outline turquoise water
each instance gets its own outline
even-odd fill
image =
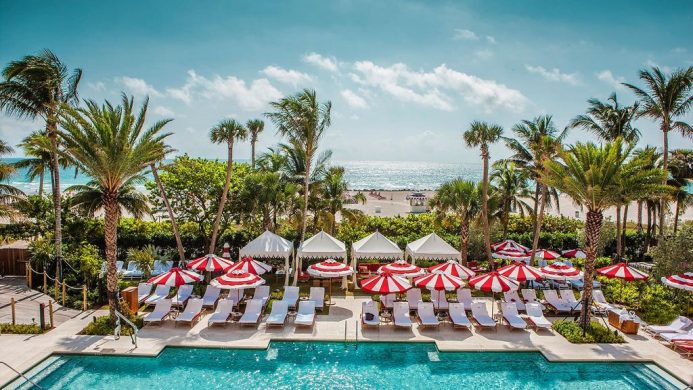
[[[358,344],[289,342],[272,342],[268,350],[167,348],[157,358],[69,355],[52,357],[36,370],[42,371],[32,375],[41,387],[55,389],[67,388],[82,389],[179,389],[188,388],[211,389],[389,389],[558,389],[675,389],[680,387],[669,382],[657,373],[659,369],[652,365],[633,363],[550,363],[540,353],[528,352],[438,352],[433,343],[362,343]]]

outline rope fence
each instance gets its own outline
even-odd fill
[[[63,280],[62,282],[55,277],[51,277],[44,269],[42,272],[33,269],[30,263],[27,263],[26,274],[27,285],[30,289],[34,289],[34,282],[33,284],[34,274],[42,278],[42,290],[45,295],[48,295],[49,291],[48,289],[49,283],[54,285],[53,290],[53,297],[56,302],[61,302],[62,306],[66,306],[68,295],[68,291],[81,291],[82,311],[88,310],[87,285],[80,286],[72,286]]]

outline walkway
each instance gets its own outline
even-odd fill
[[[11,323],[11,309],[10,302],[13,297],[16,302],[15,310],[16,316],[16,322],[20,324],[30,324],[34,322],[39,323],[39,305],[42,303],[46,305],[46,321],[48,321],[48,302],[53,298],[35,290],[31,290],[27,287],[25,278],[21,277],[2,277],[0,280],[0,322],[5,323]],[[57,326],[76,317],[81,311],[63,307],[54,302],[53,306],[54,316],[54,320]]]

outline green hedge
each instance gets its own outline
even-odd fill
[[[612,331],[605,326],[595,321],[591,322],[590,326],[585,334],[583,336],[583,331],[577,322],[570,320],[558,320],[553,323],[553,329],[566,338],[569,342],[581,344],[584,343],[623,343],[626,341],[616,331]]]
[[[34,324],[16,324],[14,325],[10,323],[0,323],[0,334],[40,334],[44,332],[38,325]]]

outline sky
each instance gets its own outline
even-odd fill
[[[268,103],[306,88],[315,89],[320,100],[333,102],[332,121],[321,147],[331,149],[335,160],[380,160],[479,163],[479,152],[464,145],[461,134],[474,119],[500,124],[508,137],[515,122],[550,113],[559,129],[586,109],[589,97],[604,100],[614,91],[624,103],[634,102],[634,96],[620,82],[639,84],[638,70],[656,65],[667,71],[693,65],[693,1],[430,1],[216,1],[71,1],[0,0],[0,66],[45,48],[51,49],[71,68],[79,67],[85,72],[79,90],[82,99],[119,101],[121,92],[134,95],[138,103],[150,96],[149,121],[173,117],[167,129],[175,134],[168,141],[180,154],[223,159],[226,149],[209,141],[209,129],[226,117],[245,122],[270,110]],[[41,124],[0,115],[0,138],[14,145]],[[640,119],[636,124],[643,134],[641,144],[662,145],[661,135],[655,122]],[[257,148],[261,151],[281,141],[267,119]],[[693,147],[693,141],[671,134],[670,147]],[[567,142],[597,140],[580,130],[572,130]],[[238,159],[251,156],[248,141],[235,148]],[[491,149],[492,159],[508,156],[506,148],[500,143]]]

